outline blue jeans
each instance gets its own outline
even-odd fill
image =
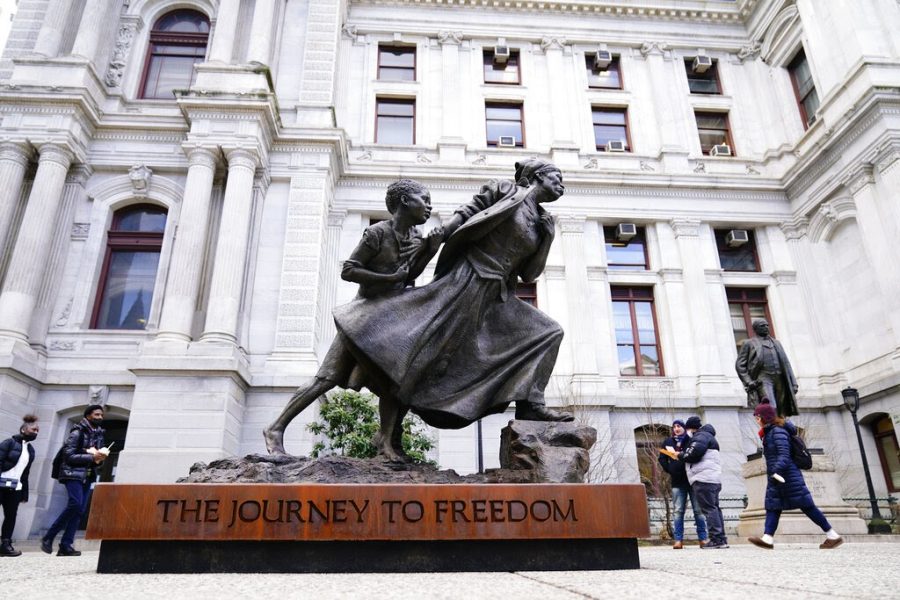
[[[68,504],[48,530],[45,539],[52,541],[62,529],[63,535],[60,541],[60,548],[69,548],[73,547],[76,530],[87,505],[91,483],[67,479],[64,483],[68,494]]]
[[[688,488],[682,488],[672,487],[673,507],[673,511],[674,541],[682,541],[684,534],[684,520],[686,509],[687,498],[690,497],[698,539],[705,542],[708,538],[705,518],[699,507],[695,494]]]

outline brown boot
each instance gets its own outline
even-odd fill
[[[676,541],[673,545],[673,549],[683,549],[683,542],[681,541]]]
[[[827,539],[818,547],[821,549],[833,549],[839,547],[843,542],[843,538],[839,537],[835,539]]]

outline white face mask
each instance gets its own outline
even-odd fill
[[[694,432],[692,431],[694,430],[688,430],[687,429],[686,434],[689,438],[692,438]]]

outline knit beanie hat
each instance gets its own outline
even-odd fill
[[[676,425],[680,425],[683,429],[685,425],[685,424],[683,420],[679,419],[675,419],[672,424],[673,428]]]
[[[760,403],[756,408],[754,412],[754,416],[759,417],[764,424],[771,424],[776,419],[776,413],[774,407],[770,404],[768,399],[763,398]]]
[[[693,416],[688,418],[685,424],[685,428],[689,430],[696,430],[700,428],[702,424],[701,419],[697,416]]]

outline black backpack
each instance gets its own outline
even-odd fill
[[[802,470],[808,470],[812,468],[813,460],[811,455],[803,439],[798,434],[790,435],[790,441],[791,457],[795,465]]]
[[[59,479],[60,472],[65,459],[65,444],[68,438],[68,435],[53,460],[50,474],[52,479]],[[80,447],[83,443],[84,432],[80,428],[74,427],[70,432],[72,431],[78,430],[80,435],[79,442]]]

